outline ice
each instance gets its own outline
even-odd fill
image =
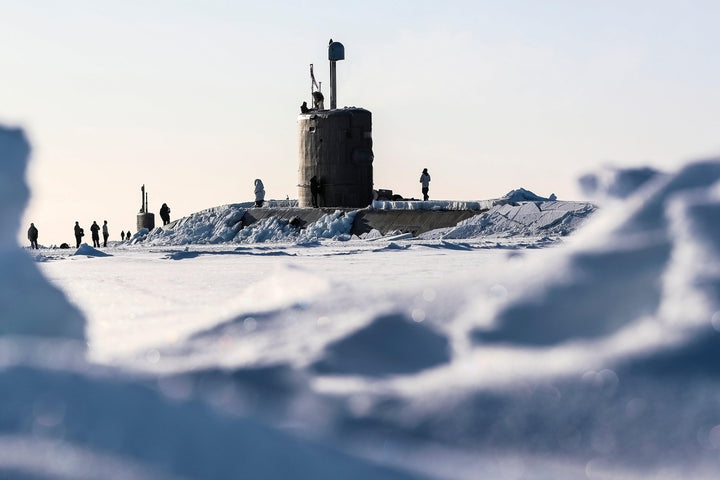
[[[89,257],[101,257],[112,256],[107,253],[92,247],[85,243],[83,243],[72,255],[81,255]]]

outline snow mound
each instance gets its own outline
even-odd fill
[[[674,316],[692,317],[695,312],[682,307],[677,296],[684,288],[689,298],[698,299],[695,308],[714,306],[704,314],[709,319],[720,306],[718,299],[707,295],[707,282],[718,274],[713,270],[720,266],[714,247],[720,244],[714,234],[719,232],[716,221],[720,218],[720,205],[715,184],[720,181],[720,162],[708,161],[689,165],[674,175],[664,177],[646,189],[641,189],[620,218],[599,218],[599,225],[608,229],[599,233],[596,228],[580,232],[575,240],[580,244],[586,242],[587,246],[572,252],[561,265],[562,277],[539,286],[532,298],[518,300],[497,314],[496,327],[487,332],[479,332],[477,338],[483,341],[509,341],[538,345],[607,335],[647,318]],[[678,279],[692,274],[681,290],[676,285]],[[695,265],[687,263],[691,259],[700,262]],[[543,318],[542,324],[535,322],[535,318]],[[619,213],[614,210],[607,213],[615,216]]]
[[[493,205],[516,204],[520,202],[537,201],[554,201],[556,199],[553,193],[549,198],[541,197],[528,190],[522,188],[512,190],[502,197],[493,201]]]
[[[584,175],[579,179],[579,183],[584,193],[589,196],[596,198],[626,198],[650,181],[663,174],[657,170],[649,167],[644,167],[623,169],[610,167],[607,167],[596,172]]]
[[[17,246],[14,234],[19,228],[20,216],[28,200],[29,191],[25,182],[25,171],[30,148],[24,134],[21,130],[0,127],[0,221],[4,227],[0,232],[0,336],[13,335],[40,337],[61,337],[66,339],[85,340],[85,319],[66,299],[64,295],[44,278],[31,258]]]
[[[150,245],[158,246],[196,244],[213,244],[229,242],[233,240],[242,227],[241,221],[247,209],[240,204],[231,204],[204,210],[178,220],[172,228],[157,227],[145,237],[144,242]]]
[[[330,214],[324,215],[316,221],[310,224],[304,229],[300,229],[293,226],[286,220],[275,217],[265,218],[239,231],[233,240],[237,243],[262,243],[266,242],[281,243],[311,244],[320,239],[334,239],[344,241],[349,240],[354,218],[357,212],[343,212],[338,210]]]
[[[181,219],[171,228],[156,227],[151,233],[144,228],[131,238],[131,244],[141,243],[154,246],[168,246],[201,244],[239,243],[243,244],[264,243],[285,243],[310,244],[320,239],[349,240],[355,212],[346,213],[339,210],[323,216],[303,229],[294,226],[287,220],[277,217],[262,218],[257,222],[243,227],[242,221],[249,204],[231,204],[201,211]]]
[[[281,219],[277,217],[264,218],[240,231],[233,240],[238,243],[253,243],[276,242],[290,242],[299,236],[299,229],[291,225],[289,221]]]
[[[86,243],[82,243],[81,246],[71,255],[77,256],[81,255],[91,257],[107,257],[112,255],[101,251],[90,246]]]
[[[418,323],[401,315],[392,314],[380,316],[361,329],[328,346],[323,358],[316,362],[314,366],[315,370],[324,374],[354,374],[372,376],[379,376],[415,373],[450,361],[448,340],[442,335],[435,332],[426,325]]]
[[[523,202],[515,205],[508,203],[501,203],[484,212],[469,219],[460,222],[454,227],[434,230],[420,235],[421,239],[467,239],[491,237],[505,238],[512,237],[527,237],[566,236],[578,229],[597,209],[593,204],[585,202],[538,201],[540,202]]]

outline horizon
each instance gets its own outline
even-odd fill
[[[45,2],[0,7],[6,22],[0,42],[7,69],[0,124],[24,128],[33,149],[26,177],[32,194],[16,238],[24,247],[30,221],[38,227],[40,245],[73,244],[72,228],[76,220],[87,230],[92,221],[108,220],[112,242],[128,227],[135,231],[140,185],[149,191],[149,210],[157,215],[162,202],[170,205],[172,220],[207,208],[252,200],[253,179],[262,178],[269,199],[297,198],[297,119],[302,101],[309,101],[311,62],[317,79],[328,92],[327,39],[331,38],[345,45],[346,59],[338,63],[338,106],[363,106],[373,113],[374,188],[388,188],[406,197],[420,197],[419,175],[424,167],[431,172],[430,200],[478,200],[500,197],[512,189],[525,188],[545,198],[553,193],[561,200],[584,200],[576,183],[580,175],[607,164],[621,167],[646,165],[667,171],[688,160],[717,155],[720,99],[716,93],[720,70],[712,52],[720,37],[713,24],[720,7],[709,2],[608,2],[591,8],[563,2],[541,5],[520,1],[496,5],[453,0],[439,7],[431,2],[367,2],[356,7],[316,1],[313,9],[290,2],[271,5],[169,2],[108,4],[83,0],[61,5]]]

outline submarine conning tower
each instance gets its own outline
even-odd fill
[[[300,207],[313,207],[310,186],[311,179],[315,175],[320,188],[317,198],[318,207],[339,207],[362,208],[371,204],[373,187],[372,114],[367,109],[352,107],[336,108],[336,62],[344,59],[344,47],[340,42],[331,41],[327,50],[330,63],[330,110],[322,110],[322,102],[315,102],[316,109],[304,109],[298,118],[299,156],[299,167],[298,171],[299,187],[298,198]],[[313,97],[317,98],[316,85],[313,75],[312,80],[312,89]]]

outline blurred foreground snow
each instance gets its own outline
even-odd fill
[[[527,249],[546,244],[541,237],[497,235],[453,237],[446,232],[419,239],[371,237],[364,240],[319,236],[307,241],[189,245],[160,244],[121,245],[107,250],[112,256],[96,257],[89,251],[71,256],[45,249],[33,258],[13,245],[14,235],[5,235],[0,250],[2,292],[0,352],[0,473],[9,478],[270,478],[445,478],[450,479],[717,478],[720,443],[720,370],[720,261],[720,161],[691,163],[679,171],[638,182],[638,189],[598,212],[586,227],[552,248]],[[522,219],[523,224],[562,225],[563,211],[544,201],[498,207],[496,221]],[[27,151],[21,132],[2,130],[0,136],[3,181],[21,182]],[[9,230],[16,231],[26,195],[2,197]],[[221,237],[228,231],[212,227],[205,238]]]

